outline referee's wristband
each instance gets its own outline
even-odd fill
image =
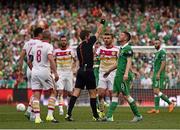
[[[105,19],[101,19],[100,23],[104,25],[105,23]]]

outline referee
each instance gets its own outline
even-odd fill
[[[71,98],[69,103],[68,112],[66,115],[65,119],[68,121],[72,121],[72,111],[75,103],[80,94],[82,88],[83,90],[86,85],[86,89],[89,91],[90,99],[90,103],[93,114],[93,120],[97,121],[99,120],[99,116],[97,112],[96,103],[96,82],[93,70],[93,46],[97,40],[97,39],[102,31],[103,25],[105,23],[105,19],[101,19],[101,22],[97,24],[97,31],[94,36],[90,36],[90,32],[86,30],[82,30],[80,34],[80,38],[82,41],[78,47],[77,48],[77,55],[79,62],[79,69],[77,73],[76,81],[74,90]]]

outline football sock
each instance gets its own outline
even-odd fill
[[[109,107],[107,114],[107,118],[111,118],[113,114],[113,113],[115,110],[118,104],[118,102],[116,102],[112,101]]]
[[[56,98],[54,97],[50,97],[48,101],[48,116],[53,116],[53,114],[55,107]]]
[[[74,106],[77,99],[77,97],[76,96],[72,96],[70,99],[70,101],[68,107],[68,115],[71,116],[72,116],[72,111]]]
[[[160,97],[156,95],[154,95],[154,100],[155,106],[155,110],[159,110],[159,105]]]
[[[63,100],[63,96],[60,96],[58,102],[59,100],[58,104],[59,102],[59,108],[62,108],[64,104]]]
[[[33,100],[32,106],[33,104],[33,110],[35,114],[35,117],[40,117],[40,108],[39,101],[37,100]]]
[[[160,94],[158,94],[160,98],[169,104],[171,104],[171,103],[167,96],[161,92],[158,93]]]
[[[129,103],[131,109],[134,115],[140,117],[141,115],[138,110],[136,104],[134,100],[132,103]]]
[[[100,117],[99,116],[97,112],[96,99],[97,98],[90,98],[90,103],[93,114],[94,117],[96,118]]]

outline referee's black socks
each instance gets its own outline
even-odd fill
[[[96,99],[97,98],[90,98],[90,103],[93,114],[93,115],[95,118],[99,118],[99,116],[97,112]]]
[[[68,115],[71,116],[72,116],[72,111],[75,103],[77,99],[77,97],[75,96],[71,96],[69,103],[68,110]]]

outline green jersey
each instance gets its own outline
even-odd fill
[[[166,61],[166,53],[165,49],[161,49],[155,53],[154,67],[154,76],[156,76],[156,75],[159,70],[161,66],[162,61]],[[164,70],[163,69],[160,74],[161,78],[163,76],[165,76],[165,67]]]
[[[154,73],[152,79],[153,82],[152,87],[154,88],[158,88],[163,89],[165,86],[165,69],[161,71],[160,75],[160,79],[158,81],[156,78],[158,72],[161,66],[162,62],[162,61],[166,61],[166,51],[163,49],[161,49],[155,53],[154,68]]]
[[[117,69],[116,74],[117,76],[124,75],[126,69],[127,59],[128,57],[132,57],[133,56],[133,52],[131,46],[129,45],[128,45],[124,46],[124,47],[120,49],[120,54],[119,55]]]
[[[128,80],[126,81],[123,80],[123,77],[126,69],[127,61],[128,57],[132,57],[133,56],[133,52],[131,46],[127,44],[126,46],[125,44],[125,46],[121,48],[119,52],[121,53],[119,55],[117,69],[115,79],[114,78],[113,92],[117,92],[117,93],[121,92],[125,95],[128,96],[126,95],[130,95],[130,90],[129,92],[131,82],[132,80],[132,75],[130,71],[129,70],[128,76]]]

